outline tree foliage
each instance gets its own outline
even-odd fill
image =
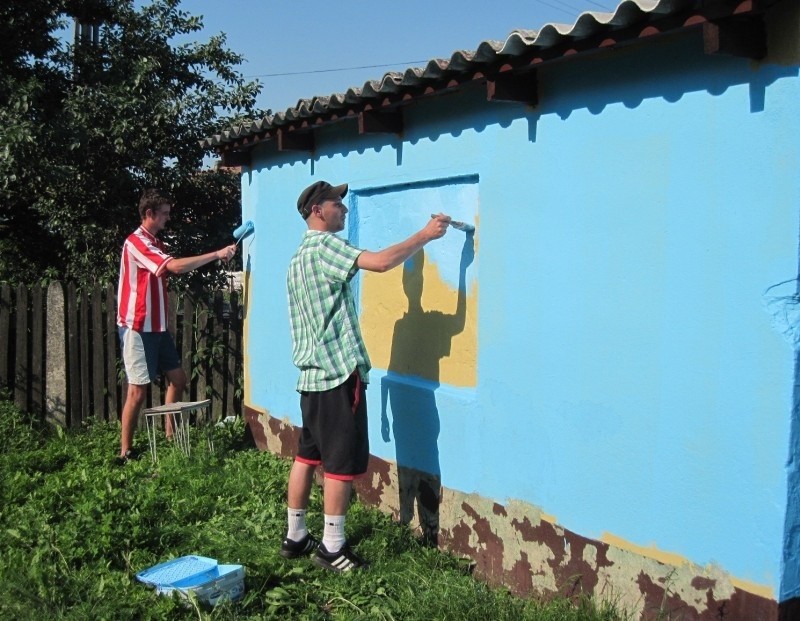
[[[245,81],[234,68],[243,58],[227,48],[224,33],[203,42],[193,41],[203,22],[180,9],[180,0],[154,0],[140,7],[131,0],[13,0],[0,6],[0,281],[30,283],[59,278],[84,284],[116,280],[122,240],[138,225],[137,199],[144,187],[161,187],[173,194],[177,201],[167,237],[175,257],[206,252],[228,244],[240,218],[238,175],[216,170],[200,170],[205,154],[199,142],[235,119],[258,114],[254,107],[259,84]],[[70,31],[75,23],[85,24],[86,37],[73,37]]]

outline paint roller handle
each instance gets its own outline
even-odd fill
[[[232,244],[216,251],[217,259],[221,261],[226,262],[230,261],[235,255],[237,248],[237,244]]]

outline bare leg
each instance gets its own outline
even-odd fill
[[[344,481],[330,478],[326,478],[324,485],[324,514],[334,516],[342,516],[346,515],[350,502],[352,486],[352,481]]]
[[[129,384],[121,419],[121,444],[120,455],[124,456],[127,450],[132,447],[132,440],[138,419],[139,414],[146,397],[147,385],[143,385]]]
[[[315,467],[295,460],[290,473],[288,487],[288,507],[294,509],[307,509]],[[326,477],[324,484],[324,514],[341,516],[346,515],[349,506],[352,488],[352,481],[343,481]]]
[[[308,464],[302,463],[298,461],[294,461],[289,477],[288,484],[288,506],[292,509],[307,509],[314,474],[316,467]]]
[[[181,400],[187,383],[186,375],[182,368],[178,368],[165,373],[168,383],[166,395],[166,404],[175,403]],[[172,437],[173,433],[171,417],[167,416],[165,426],[165,433],[168,438]]]
[[[318,556],[324,550],[330,555],[336,556],[346,543],[344,530],[346,513],[349,506],[352,488],[352,481],[344,481],[326,477],[324,483],[324,509],[325,519],[324,534]],[[306,510],[308,503],[315,467],[295,460],[289,476],[288,492],[289,534],[308,532],[299,526],[298,516],[293,515],[293,510]],[[348,551],[345,559],[350,563],[355,563],[347,568],[362,566],[364,562]],[[315,562],[321,563],[329,569],[337,569],[338,565],[332,565],[331,562],[321,561],[315,556]],[[298,553],[291,554],[282,548],[282,555],[288,558],[294,558]],[[343,559],[338,559],[336,563],[341,563]],[[302,524],[305,525],[303,513]],[[301,541],[308,541],[307,537]]]

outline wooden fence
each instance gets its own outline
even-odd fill
[[[6,388],[19,408],[50,422],[67,427],[75,427],[92,418],[114,421],[119,419],[127,388],[122,365],[116,321],[116,288],[112,285],[78,291],[74,285],[53,282],[47,288],[0,285],[0,389]],[[239,296],[218,291],[207,299],[196,299],[188,294],[170,294],[169,325],[189,381],[183,401],[211,399],[210,411],[204,415],[216,420],[241,411],[242,361],[241,333],[242,317]],[[145,408],[164,403],[166,387],[162,378],[149,389]]]

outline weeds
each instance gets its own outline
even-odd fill
[[[317,568],[306,559],[287,562],[277,552],[285,527],[285,487],[289,464],[274,456],[241,446],[244,432],[241,422],[215,429],[214,452],[201,439],[196,442],[189,460],[174,450],[159,451],[160,462],[154,466],[148,456],[122,467],[113,464],[119,426],[95,423],[67,434],[32,424],[8,402],[0,403],[0,619],[189,619],[408,620],[453,620],[618,621],[625,618],[613,608],[582,597],[574,601],[521,599],[472,578],[463,561],[420,544],[410,531],[381,513],[356,503],[349,512],[348,527],[353,545],[373,563],[368,571],[335,576]],[[165,560],[191,553],[247,566],[244,598],[207,610],[196,603],[160,596],[136,580],[135,573]],[[321,532],[321,491],[315,487],[309,514],[309,528]]]

